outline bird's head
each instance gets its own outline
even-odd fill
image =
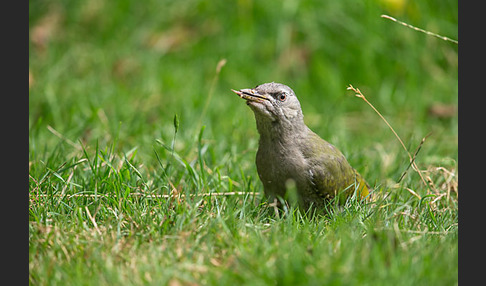
[[[289,87],[283,84],[271,82],[273,83],[264,83],[252,89],[231,90],[247,101],[247,105],[252,109],[256,116],[257,120],[268,120],[273,122],[278,121],[292,122],[296,120],[300,121],[303,117],[300,104],[293,90]]]

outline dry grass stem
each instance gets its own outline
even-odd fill
[[[196,130],[199,130],[203,119],[213,95],[216,84],[219,78],[219,75],[223,66],[227,63],[227,60],[223,58],[217,63],[216,72],[211,83],[209,93],[206,101],[202,111],[198,123],[199,121],[199,128]]]
[[[94,218],[91,214],[87,206],[85,206],[85,209],[89,218],[93,224],[97,232],[100,236],[102,235],[100,230],[99,229],[95,219]]]
[[[427,188],[429,186],[428,185],[425,180],[420,169],[418,167],[415,162],[415,159],[417,154],[425,140],[430,134],[423,138],[413,157],[412,156],[401,139],[400,137],[393,128],[384,117],[366,98],[361,92],[358,88],[355,88],[351,85],[347,88],[347,90],[351,90],[355,92],[355,96],[356,96],[364,100],[380,117],[386,124],[394,134],[408,155],[410,160],[410,163],[412,167],[419,175],[422,181]]]
[[[83,149],[82,148],[80,145],[75,143],[60,133],[52,127],[49,125],[47,125],[47,129],[53,134],[67,143],[75,148],[79,150]]]
[[[443,40],[448,41],[453,43],[458,44],[458,41],[456,40],[451,39],[447,37],[439,35],[429,31],[419,28],[416,27],[404,22],[398,20],[390,16],[386,15],[381,15],[382,18],[385,18],[395,22],[412,29],[416,31],[418,31],[438,38]]]
[[[261,194],[257,192],[222,192],[220,193],[208,193],[190,194],[189,197],[206,197],[227,196],[248,195],[255,196]],[[181,197],[182,198],[187,196],[185,194],[181,194],[175,191],[174,194],[154,194],[132,193],[128,195],[134,197],[157,198],[177,198]],[[67,198],[77,197],[96,198],[109,197],[109,194],[74,194],[70,195],[64,196]],[[39,194],[38,197],[59,197],[63,195],[59,195]]]
[[[419,199],[422,199],[422,197],[416,193],[416,192],[409,188],[407,188],[405,189],[411,193],[411,194],[415,196]]]

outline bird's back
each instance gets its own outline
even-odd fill
[[[307,144],[302,145],[302,152],[307,160],[309,169],[311,173],[311,189],[323,198],[334,198],[339,192],[344,191],[344,196],[340,196],[345,199],[351,195],[356,191],[361,198],[365,198],[369,193],[369,189],[368,185],[362,176],[350,165],[341,151],[328,142],[321,138],[313,132],[309,130],[306,140]]]

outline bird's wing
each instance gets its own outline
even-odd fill
[[[331,198],[341,191],[346,190],[346,197],[351,194],[357,189],[362,198],[368,196],[368,187],[364,179],[355,169],[350,166],[345,157],[338,149],[312,132],[308,136],[306,142],[309,142],[302,147],[302,152],[308,163],[311,184],[314,186],[320,197],[327,198]],[[354,188],[358,182],[358,188]]]

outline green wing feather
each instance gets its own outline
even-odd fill
[[[361,198],[365,198],[369,193],[369,186],[364,179],[347,161],[343,154],[331,144],[319,137],[319,136],[311,131],[305,141],[306,143],[302,148],[303,154],[309,163],[310,167],[311,178],[312,184],[320,197],[329,198],[336,196],[338,192],[345,190],[345,198],[357,191]]]

